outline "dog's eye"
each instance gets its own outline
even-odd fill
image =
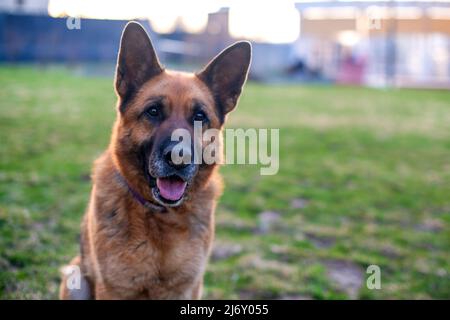
[[[207,118],[206,114],[202,111],[198,111],[194,113],[193,120],[196,121],[204,122],[208,119]]]
[[[160,110],[158,106],[157,105],[149,107],[146,111],[146,114],[151,118],[158,118],[160,115]]]

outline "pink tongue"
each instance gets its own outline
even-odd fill
[[[166,199],[174,201],[178,200],[183,196],[187,183],[181,180],[182,179],[164,178],[158,178],[157,181],[157,186],[160,192],[161,196],[165,198]]]

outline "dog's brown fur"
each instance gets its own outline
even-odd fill
[[[222,183],[216,165],[201,165],[186,193],[185,199],[178,207],[167,207],[164,212],[157,212],[144,206],[135,199],[127,188],[116,179],[117,171],[123,176],[130,186],[150,202],[155,202],[141,165],[142,159],[139,151],[149,139],[181,127],[193,132],[189,120],[194,101],[201,101],[206,108],[210,128],[221,129],[227,113],[235,107],[247,75],[251,48],[247,42],[240,42],[223,51],[201,72],[194,74],[166,71],[160,65],[148,36],[138,23],[129,23],[124,30],[119,53],[115,85],[118,96],[117,115],[109,147],[95,163],[92,176],[93,186],[87,211],[84,217],[81,230],[80,255],[74,258],[71,263],[80,267],[82,274],[81,290],[67,288],[67,276],[63,277],[60,289],[60,299],[197,299],[201,297],[203,276],[214,235],[214,214],[216,202],[222,191]],[[148,100],[155,96],[163,97],[168,118],[157,126],[141,117]]]

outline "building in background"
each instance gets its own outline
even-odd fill
[[[319,1],[296,3],[301,17],[301,34],[294,47],[297,64],[303,66],[303,69],[320,77],[331,79],[339,83],[350,84],[366,84],[374,86],[441,87],[450,89],[450,2],[408,1],[390,2],[370,1]]]
[[[216,12],[209,13],[206,26],[203,31],[196,33],[189,33],[184,29],[181,21],[178,21],[176,28],[173,32],[159,35],[159,41],[158,48],[165,56],[166,60],[174,61],[182,65],[198,65],[203,63],[222,50],[225,46],[229,45],[234,41],[229,32],[229,8],[222,8]]]
[[[165,55],[166,61],[176,62],[182,66],[199,66],[205,63],[225,48],[238,40],[246,40],[232,37],[229,31],[229,8],[221,8],[217,12],[209,13],[207,23],[205,28],[202,32],[196,33],[187,33],[180,24],[173,33],[165,34],[159,34],[158,49]],[[292,48],[292,44],[276,44],[252,41],[253,51],[251,70],[251,78],[263,81],[273,81],[277,80],[282,76],[284,71],[289,65]]]
[[[0,12],[3,12],[13,14],[24,14],[43,15],[47,15],[48,11],[48,6],[49,0],[0,0]]]

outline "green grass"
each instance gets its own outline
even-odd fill
[[[217,212],[217,250],[207,269],[205,283],[205,298],[364,298],[369,299],[450,298],[450,91],[377,90],[357,88],[296,86],[271,86],[248,84],[238,108],[229,118],[228,127],[280,128],[280,170],[276,176],[260,176],[258,166],[231,165],[221,168],[227,185]],[[110,79],[80,78],[60,69],[34,69],[22,67],[1,67],[0,75],[0,298],[38,299],[58,297],[59,267],[77,253],[80,220],[86,206],[90,189],[89,174],[92,162],[107,145],[115,112],[115,100]],[[380,265],[382,289],[367,290],[365,269],[372,264]],[[263,211],[274,211],[279,216],[267,233],[258,231]],[[300,208],[291,205],[294,200],[303,204]]]

